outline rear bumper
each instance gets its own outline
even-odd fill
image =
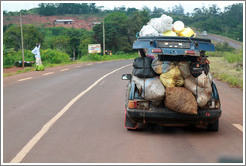
[[[166,124],[206,124],[215,122],[221,115],[221,109],[205,110],[198,110],[198,114],[196,115],[185,114],[172,111],[166,108],[149,110],[133,109],[128,109],[127,107],[126,112],[127,110],[127,115],[132,122],[137,123],[147,123]]]

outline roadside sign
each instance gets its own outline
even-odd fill
[[[88,53],[101,53],[101,44],[89,44],[88,47]]]

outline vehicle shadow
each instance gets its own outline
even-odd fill
[[[137,129],[133,130],[128,130],[130,131],[148,133],[150,133],[155,134],[153,133],[160,134],[175,134],[179,133],[188,134],[192,133],[196,134],[213,133],[219,133],[217,132],[211,132],[207,131],[207,127],[206,126],[196,125],[166,125],[148,124],[138,124],[138,125]]]

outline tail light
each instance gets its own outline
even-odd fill
[[[137,108],[137,101],[131,100],[129,100],[128,104],[128,108],[134,109],[132,108]]]
[[[194,55],[194,56],[198,53],[194,50],[186,50],[185,53],[187,55]]]
[[[152,49],[152,53],[162,53],[162,49],[158,48],[154,48],[156,49]]]
[[[129,100],[128,103],[128,108],[131,109],[149,109],[149,101],[143,100],[139,100],[133,99],[135,100]]]

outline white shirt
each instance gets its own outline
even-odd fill
[[[41,58],[40,55],[40,46],[41,45],[37,46],[31,51],[34,55],[35,53],[35,58]]]

